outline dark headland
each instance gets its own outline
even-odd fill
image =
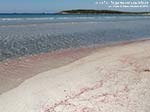
[[[150,12],[131,12],[123,11],[109,10],[101,10],[87,9],[78,9],[76,10],[66,10],[58,12],[58,14],[150,14]]]

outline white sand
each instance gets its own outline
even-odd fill
[[[149,112],[150,110],[150,40],[145,41],[137,42],[124,45],[103,48],[94,53],[71,64],[39,74],[32,78],[27,80],[18,87],[7,92],[2,94],[0,97],[0,112]]]
[[[21,57],[16,59],[12,59],[1,62],[0,63],[0,94],[10,90],[11,89],[15,88],[19,85],[26,80],[30,78],[46,71],[66,65],[82,58],[83,57],[87,56],[94,52],[96,50],[103,46],[90,46],[88,47],[83,47],[72,49],[68,49],[60,50],[52,52],[38,54]]]

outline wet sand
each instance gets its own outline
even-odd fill
[[[66,65],[75,61],[90,54],[96,50],[97,48],[93,46],[94,47],[85,47],[73,49],[69,49],[57,51],[49,53],[43,53],[29,56],[21,57],[22,58],[8,60],[0,63],[0,94],[16,87],[20,84],[27,79],[32,77],[36,75],[45,71],[60,67]]]
[[[76,48],[72,49],[68,49],[60,50],[48,53],[44,53],[27,56],[21,57],[17,59],[12,59],[1,62],[0,63],[0,94],[1,94],[10,90],[16,87],[26,80],[36,75],[45,71],[46,71],[63,66],[73,62],[89,55],[93,53],[97,50],[102,49],[108,47],[110,47],[124,45],[137,42],[136,43],[149,40],[150,39],[145,39],[141,40],[137,40],[120,42],[119,42],[106,45],[97,45],[85,47]]]
[[[103,47],[98,46],[89,48],[86,50],[77,49],[85,55],[81,58],[71,63],[67,64],[63,66],[48,70],[35,75],[27,79],[17,87],[6,92],[0,95],[0,111],[5,112],[69,112],[131,112],[148,112],[150,109],[150,45],[150,39],[136,41],[119,43]],[[78,53],[73,50],[59,52],[49,55],[54,57],[56,59],[63,57],[73,56]],[[37,59],[41,60],[49,59],[47,55],[42,54],[37,56],[39,58],[32,58],[36,56],[31,56],[32,61],[38,62]],[[49,61],[45,61],[46,64]],[[8,62],[7,65],[11,65]],[[43,59],[44,55],[46,57]],[[87,51],[84,53],[83,51]]]

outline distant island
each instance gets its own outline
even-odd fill
[[[101,10],[87,9],[78,9],[76,10],[66,10],[58,12],[58,14],[150,14],[150,12],[131,12],[123,11],[109,10]]]

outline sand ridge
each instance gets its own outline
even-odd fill
[[[47,71],[39,74],[27,80],[18,87],[0,95],[0,111],[7,112],[61,112],[123,112],[148,112],[150,109],[150,51],[150,40],[145,41],[137,42],[126,44],[122,44],[117,46],[107,47],[96,51],[90,55],[74,62],[65,66]]]

